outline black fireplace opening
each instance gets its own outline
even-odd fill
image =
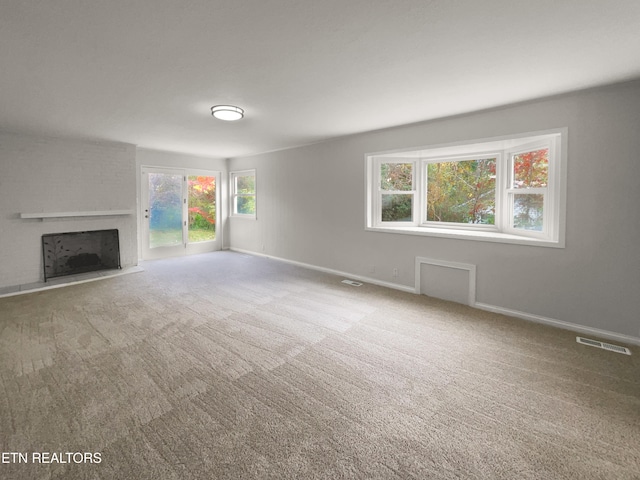
[[[104,230],[47,234],[42,235],[42,241],[44,272],[44,278],[45,282],[50,278],[91,272],[101,270],[120,269],[119,233],[117,229]]]

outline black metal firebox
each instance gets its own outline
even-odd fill
[[[44,280],[51,278],[109,269],[120,269],[119,235],[117,229],[105,230],[48,234],[42,235],[42,241],[44,272]]]

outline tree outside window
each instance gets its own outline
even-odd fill
[[[255,169],[250,171],[236,172],[231,172],[232,200],[232,215],[239,216],[251,217],[255,218],[256,214],[256,182]]]
[[[564,246],[564,222],[566,179],[566,148],[562,148],[566,128],[540,133],[441,146],[372,154],[367,156],[367,202],[366,229],[422,235],[537,245]]]

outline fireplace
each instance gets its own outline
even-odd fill
[[[44,268],[44,280],[57,277],[110,269],[121,269],[120,261],[118,229],[111,230],[105,230],[48,234],[42,235],[43,262]]]

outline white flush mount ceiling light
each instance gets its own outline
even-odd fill
[[[214,117],[221,120],[229,121],[233,121],[240,120],[244,115],[244,110],[236,106],[226,105],[218,105],[211,107],[211,112]]]

